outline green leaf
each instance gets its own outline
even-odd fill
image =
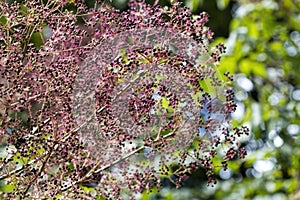
[[[0,187],[0,191],[4,192],[5,193],[9,193],[13,192],[13,191],[15,188],[15,186],[11,184],[6,184]]]
[[[5,25],[7,22],[7,20],[3,15],[0,19],[0,24]]]
[[[34,47],[40,48],[43,44],[42,38],[41,37],[41,33],[37,32],[36,32],[34,33],[33,33],[30,39],[30,43],[31,42],[36,46]]]
[[[38,149],[39,156],[40,155],[42,155],[44,153],[45,149],[41,147],[42,148]]]
[[[203,4],[203,0],[189,0],[187,1],[186,2],[186,6],[192,10],[194,13],[196,11],[201,4]]]
[[[256,23],[248,23],[247,27],[248,29],[249,36],[254,38],[257,39],[260,37],[260,34]]]
[[[95,193],[96,192],[94,188],[89,187],[81,186],[85,192],[90,193]]]
[[[141,200],[144,200],[153,199],[153,195],[157,194],[158,192],[156,188],[152,188],[150,192],[146,190],[144,191],[142,195]]]
[[[240,71],[246,75],[249,76],[251,75],[251,72],[258,76],[262,77],[266,77],[266,71],[265,67],[263,63],[247,59],[243,59],[240,63],[239,68],[240,66]]]
[[[235,57],[233,56],[227,56],[223,57],[218,68],[217,68],[220,73],[223,74],[226,72],[230,72],[232,75],[235,71],[236,73],[237,62]]]
[[[264,64],[259,62],[255,62],[255,65],[253,69],[253,73],[258,76],[265,78],[266,78],[266,71],[265,66]]]
[[[21,4],[20,7],[20,11],[26,14],[28,13],[28,8],[23,4]]]
[[[227,8],[227,7],[229,4],[230,0],[217,0],[217,5],[218,9],[223,10],[226,8]]]
[[[169,101],[164,97],[160,98],[162,99],[162,103],[161,101],[162,104],[162,107],[166,109],[169,107]]]

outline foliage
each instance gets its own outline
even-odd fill
[[[0,38],[1,67],[0,92],[1,122],[0,189],[2,197],[12,199],[50,199],[122,199],[128,197],[134,199],[137,193],[148,191],[152,188],[160,188],[162,178],[166,178],[178,187],[195,170],[201,167],[205,169],[209,184],[215,184],[214,170],[220,168],[227,169],[227,162],[233,159],[242,158],[246,155],[245,149],[239,145],[239,138],[249,132],[247,126],[239,128],[231,125],[230,114],[235,111],[234,92],[231,85],[232,77],[229,73],[219,74],[215,67],[226,49],[221,43],[211,48],[212,32],[205,25],[208,18],[206,13],[193,17],[190,11],[175,2],[167,9],[156,5],[151,6],[141,2],[130,1],[128,11],[118,11],[105,2],[94,2],[93,6],[80,1],[32,1],[5,3],[1,1]],[[223,158],[218,161],[213,159],[217,156]],[[95,118],[98,126],[94,127]]]
[[[220,67],[237,74],[237,82],[240,87],[236,90],[242,116],[237,119],[238,123],[248,124],[253,134],[246,148],[250,154],[248,158],[238,166],[234,166],[233,177],[240,181],[237,185],[232,182],[229,190],[220,189],[216,195],[219,199],[225,192],[229,199],[233,199],[235,195],[248,199],[262,198],[271,199],[299,199],[296,194],[299,189],[299,174],[300,166],[299,157],[300,149],[299,126],[300,122],[299,97],[300,80],[299,73],[300,45],[299,17],[300,3],[296,1],[282,0],[284,1],[244,1],[236,11],[235,17],[231,23],[231,34],[227,41],[228,54],[221,63]]]

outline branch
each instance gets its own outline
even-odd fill
[[[22,165],[21,168],[17,169],[11,171],[6,174],[4,174],[0,175],[0,180],[3,180],[9,177],[14,174],[17,174],[23,171],[26,165],[27,166],[32,164],[37,161],[35,159],[30,161],[25,165]]]
[[[138,148],[126,155],[116,160],[111,163],[104,166],[97,170],[96,170],[99,166],[101,162],[100,161],[96,163],[94,167],[83,177],[77,181],[74,182],[61,189],[60,192],[62,192],[66,191],[75,185],[80,183],[87,179],[94,174],[100,173],[101,172],[123,161],[138,152],[149,146],[146,145],[144,145]],[[168,134],[163,136],[162,138],[165,139],[172,137],[179,128],[180,127],[176,127],[173,131]],[[157,137],[154,141],[153,139],[153,144],[154,144],[159,141],[160,137]]]

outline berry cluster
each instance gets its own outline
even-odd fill
[[[232,77],[226,73],[229,83],[217,78],[215,65],[226,48],[221,44],[214,48],[209,46],[213,33],[205,25],[209,16],[205,13],[195,16],[178,2],[173,2],[171,7],[165,8],[140,1],[129,1],[129,10],[120,11],[110,6],[107,2],[95,1],[95,5],[90,8],[84,0],[66,1],[39,1],[35,0],[22,3],[0,3],[1,14],[0,19],[0,147],[0,178],[12,190],[2,195],[8,199],[24,198],[37,199],[89,199],[93,198],[122,199],[126,193],[134,200],[136,193],[161,187],[161,178],[166,177],[178,187],[195,170],[200,167],[207,170],[208,183],[215,184],[214,169],[219,166],[212,163],[212,158],[218,156],[217,149],[226,146],[227,150],[221,167],[227,168],[227,161],[237,157],[244,158],[246,151],[238,146],[238,138],[250,131],[246,127],[230,129],[230,115],[236,108],[233,89],[229,87]],[[97,129],[93,128],[89,116],[97,115]],[[95,96],[83,89],[94,85]],[[96,110],[91,113],[90,108],[94,100],[96,104]],[[82,91],[74,92],[75,81]],[[205,134],[199,134],[199,129],[205,129]],[[92,80],[100,80],[95,86]],[[87,130],[83,137],[81,130]],[[83,115],[77,116],[74,110]],[[124,88],[125,83],[130,86]]]

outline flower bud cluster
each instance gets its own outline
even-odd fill
[[[143,1],[129,1],[129,9],[125,11],[118,10],[101,1],[96,1],[92,8],[84,0],[66,1],[43,1],[33,0],[22,3],[10,3],[0,2],[0,125],[0,179],[13,190],[2,195],[8,199],[47,199],[51,198],[76,199],[122,199],[127,191],[133,200],[134,194],[162,186],[161,179],[165,176],[178,187],[198,168],[206,169],[209,184],[215,184],[214,170],[218,167],[212,160],[219,155],[218,150],[225,146],[227,150],[221,164],[226,170],[228,161],[237,158],[244,158],[246,154],[245,149],[238,147],[238,138],[249,133],[248,127],[230,129],[230,114],[236,110],[234,98],[234,88],[228,87],[233,77],[225,72],[228,82],[218,79],[215,67],[226,48],[221,44],[214,48],[208,46],[214,35],[205,24],[209,19],[206,13],[195,16],[178,2],[174,2],[167,8],[147,4]],[[85,92],[74,94],[74,84],[79,70],[87,59],[92,59],[94,50],[100,47],[103,60],[110,60],[113,54],[111,45],[104,45],[103,41],[112,40],[120,33],[129,34],[136,34],[126,38],[134,43],[131,48],[124,50],[120,42],[113,43],[121,52],[112,62],[98,68],[101,72],[99,82],[95,89],[95,96]],[[116,99],[111,95],[125,79],[139,79],[132,75],[138,68],[149,78],[140,79],[138,83],[132,82],[130,94],[124,105],[121,100],[119,110]],[[88,132],[93,132],[93,128],[85,117],[76,116],[73,112],[78,105],[82,105],[81,109],[85,116],[96,115],[99,125],[99,131],[84,138],[78,132],[85,125]],[[88,73],[84,80],[78,79],[79,85],[86,85],[98,74],[89,66],[85,66]],[[91,101],[96,101],[96,111],[91,114],[88,109],[89,104],[84,105],[79,99],[84,96]],[[125,126],[122,117],[118,118],[113,114],[117,111],[127,117],[135,126]],[[172,41],[170,38],[177,34],[192,40],[188,45],[183,41]],[[94,139],[95,145],[98,149],[90,151],[86,142],[89,136]],[[153,34],[153,30],[164,31],[171,37],[162,37],[158,34]],[[157,41],[158,46],[152,47],[146,41]],[[200,57],[207,59],[195,62]],[[192,102],[181,102],[185,98]],[[199,129],[204,130],[204,134],[199,133]],[[159,159],[159,166],[154,160]],[[123,106],[126,112],[121,113]],[[77,117],[82,124],[76,122]],[[101,62],[95,58],[95,63]],[[162,76],[155,76],[156,72]],[[197,105],[191,108],[190,104]],[[166,82],[162,81],[164,75]],[[174,75],[179,74],[180,78]]]

